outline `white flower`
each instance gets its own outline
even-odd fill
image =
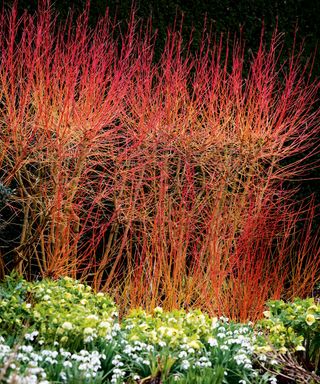
[[[222,350],[229,350],[229,347],[226,345],[221,345],[220,348]]]
[[[33,351],[33,347],[31,346],[20,346],[19,349],[20,350],[23,352],[27,353],[31,353]]]
[[[182,358],[187,357],[187,352],[185,351],[181,351],[178,356],[178,357],[182,359]]]
[[[259,360],[262,361],[266,361],[267,359],[266,355],[262,354],[261,353],[258,357]]]
[[[38,331],[33,331],[32,333],[28,334],[29,333],[25,334],[25,339],[31,341],[33,341],[35,337],[37,337],[39,333]]]
[[[115,331],[119,331],[121,328],[119,323],[115,323],[113,326],[113,330]]]
[[[98,325],[100,328],[110,328],[110,326],[109,322],[103,321]]]
[[[190,364],[188,360],[183,360],[181,364],[181,368],[184,370],[188,370],[190,366]]]
[[[63,329],[70,330],[73,328],[73,324],[70,322],[67,321],[63,323],[62,326]]]
[[[208,338],[208,343],[211,347],[216,346],[218,346],[218,343],[216,339],[211,337]]]

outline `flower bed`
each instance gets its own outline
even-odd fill
[[[66,277],[57,281],[47,280],[30,283],[15,277],[7,277],[0,287],[0,382],[13,383],[152,383],[274,383],[281,378],[291,382],[307,381],[317,383],[319,371],[320,306],[315,304],[313,299],[297,300],[293,303],[274,301],[268,304],[269,310],[264,312],[265,318],[254,324],[250,322],[246,324],[235,323],[224,317],[211,317],[198,310],[165,312],[159,306],[151,313],[138,309],[132,310],[120,320],[115,303],[105,294],[92,292],[90,287]]]

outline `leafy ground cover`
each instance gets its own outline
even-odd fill
[[[290,303],[278,301],[269,302],[262,320],[255,323],[236,323],[225,317],[213,317],[198,310],[185,311],[179,310],[168,312],[159,307],[148,313],[141,309],[132,310],[120,320],[115,303],[106,294],[93,292],[89,286],[68,278],[62,278],[56,281],[48,279],[31,283],[15,276],[8,276],[0,286],[0,383],[118,383],[258,383],[263,384],[280,382],[293,383],[317,383],[319,378],[320,330],[320,306],[312,299],[300,300]]]

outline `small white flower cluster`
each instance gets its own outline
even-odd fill
[[[8,365],[7,370],[9,374],[5,380],[6,383],[25,384],[48,384],[50,383],[46,380],[47,376],[45,370],[37,364],[42,360],[38,354],[34,352],[32,346],[21,346],[16,350],[12,350],[9,346],[5,344],[5,340],[0,336],[0,365],[4,366]],[[23,372],[19,371],[21,366],[23,366]]]
[[[208,367],[212,367],[212,364],[208,357],[204,356],[201,357],[193,364],[197,367],[204,368]]]
[[[121,355],[117,354],[112,361],[114,368],[112,372],[113,374],[111,379],[111,383],[123,383],[124,378],[129,371],[131,376],[134,380],[138,380],[140,376],[135,371],[135,367],[140,367],[142,366],[149,367],[151,363],[150,360],[150,356],[154,354],[155,350],[154,346],[138,340],[134,341],[129,341],[124,338],[119,341],[119,348],[121,351]]]
[[[71,353],[62,348],[58,351],[44,349],[40,351],[35,351],[31,345],[22,345],[17,350],[13,350],[5,344],[5,340],[0,336],[0,364],[4,366],[8,363],[8,374],[5,383],[33,384],[49,384],[45,370],[46,368],[55,366],[61,370],[59,375],[62,381],[67,382],[71,379],[78,380],[74,375],[78,374],[83,378],[89,380],[95,379],[101,367],[101,361],[107,357],[97,351],[90,351],[82,350],[78,353]],[[27,339],[33,338],[29,335]]]
[[[10,375],[7,380],[7,383],[24,384],[49,384],[49,381],[45,380],[46,376],[46,374],[42,368],[39,368],[36,367],[32,368],[28,368],[24,371],[23,375],[20,375],[14,372],[10,374]]]
[[[249,370],[253,370],[252,363],[252,358],[254,350],[254,346],[255,336],[250,332],[250,328],[246,326],[242,326],[233,330],[227,328],[227,321],[229,321],[225,318],[223,319],[225,324],[220,326],[217,330],[218,330],[217,338],[219,339],[219,343],[214,343],[219,345],[219,350],[226,351],[233,350],[233,359],[237,365]],[[253,376],[256,372],[252,372]],[[211,339],[211,346],[213,343]]]
[[[91,379],[96,377],[97,373],[101,367],[101,360],[106,358],[105,354],[101,354],[97,351],[94,351],[90,352],[85,350],[81,350],[78,354],[72,354],[70,358],[72,360],[78,362],[77,367],[79,371],[84,372],[84,377],[87,379]],[[69,362],[69,367],[70,365],[70,360]]]
[[[112,361],[113,367],[114,365],[113,374],[111,379],[111,383],[119,383],[120,379],[122,383],[122,381],[126,373],[127,372],[123,369],[124,365],[124,364],[121,359],[123,358],[119,355],[115,355]]]
[[[98,335],[94,328],[88,327],[83,330],[84,339],[84,343],[88,343],[93,341],[93,340],[97,338]]]
[[[30,341],[34,341],[34,340],[39,334],[39,332],[38,331],[34,331],[31,333],[26,333],[24,338],[26,339],[24,340]]]

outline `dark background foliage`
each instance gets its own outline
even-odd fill
[[[315,55],[315,63],[312,75],[317,78],[320,74],[320,53],[316,52],[316,48],[319,43],[320,29],[320,1],[292,0],[175,0],[135,0],[136,15],[145,20],[152,16],[152,25],[158,34],[155,57],[159,57],[165,40],[168,26],[172,26],[176,17],[180,20],[183,14],[183,35],[186,41],[193,30],[193,49],[196,49],[200,42],[205,18],[212,24],[213,31],[225,34],[229,33],[231,42],[235,33],[238,34],[241,26],[243,31],[243,36],[246,42],[246,52],[255,51],[259,44],[262,23],[264,22],[266,42],[270,38],[277,24],[278,30],[283,33],[285,42],[284,55],[291,50],[295,34],[297,38],[297,44],[304,43],[304,51],[302,57],[303,62],[311,55]],[[124,26],[131,10],[132,0],[91,0],[90,9],[90,24],[94,25],[98,18],[105,13],[107,6],[112,17],[116,16],[117,20]],[[297,199],[301,199],[315,192],[316,203],[320,205],[320,189],[319,171],[314,170],[307,175],[309,179],[296,182],[290,182],[287,188],[300,186],[300,191],[297,195]],[[78,0],[70,2],[62,0],[51,2],[53,7],[59,14],[60,19],[64,20],[72,7],[75,12],[75,16],[83,10],[86,4],[86,0]],[[38,1],[32,0],[18,0],[18,7],[19,13],[26,9],[30,12],[34,12],[38,6]],[[320,154],[312,159],[320,161]],[[13,1],[7,1],[6,5],[11,6]],[[319,218],[316,222],[316,227],[320,222]]]

